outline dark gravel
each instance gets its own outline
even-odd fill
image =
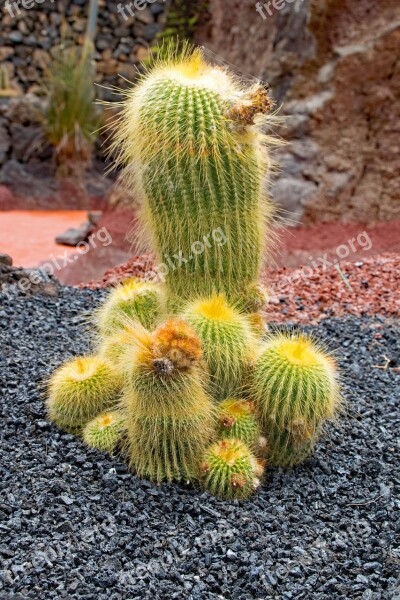
[[[312,331],[326,337],[340,353],[346,373],[345,394],[349,401],[349,413],[318,448],[313,460],[293,470],[272,470],[260,493],[245,504],[222,502],[192,489],[173,485],[155,486],[126,472],[125,466],[83,446],[82,442],[46,423],[43,399],[39,390],[41,380],[69,356],[86,350],[89,342],[82,313],[95,305],[102,292],[62,288],[58,297],[40,295],[0,297],[0,369],[2,425],[0,523],[0,598],[78,598],[94,600],[139,599],[314,599],[361,598],[365,600],[400,597],[398,571],[400,554],[395,545],[400,467],[394,450],[399,427],[399,361],[400,339],[398,325],[379,317],[348,318],[344,320],[324,320]],[[391,360],[386,370],[373,367],[387,363],[385,356]]]

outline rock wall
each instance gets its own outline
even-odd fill
[[[14,0],[9,0],[8,6],[3,0],[0,7],[0,62],[7,70],[11,87],[19,91],[21,95],[8,101],[0,97],[0,210],[18,207],[31,208],[55,208],[60,207],[81,208],[102,207],[114,192],[111,179],[103,177],[106,165],[107,133],[101,134],[95,145],[93,166],[88,171],[84,182],[77,186],[73,180],[57,181],[52,148],[44,137],[43,122],[46,100],[43,86],[45,73],[52,59],[52,51],[64,40],[75,40],[82,45],[86,28],[88,0],[24,0],[16,5]],[[169,5],[169,0],[153,0],[141,9],[133,9],[133,17],[125,7],[130,3],[126,0],[119,2],[108,0],[100,0],[95,41],[95,58],[97,65],[97,83],[101,84],[97,96],[111,101],[119,98],[111,91],[110,86],[127,87],[128,83],[124,78],[135,80],[137,63],[146,58],[149,46],[163,26],[165,10]],[[118,4],[124,8],[124,12],[118,12]],[[33,6],[27,10],[24,6]]]
[[[198,41],[245,73],[269,81],[278,105],[283,105],[281,113],[287,115],[286,126],[278,132],[290,143],[277,154],[282,167],[273,187],[273,196],[295,218],[304,222],[337,220],[367,222],[400,218],[400,5],[398,0],[310,0],[277,0],[260,2],[262,14],[256,10],[256,0],[233,0],[228,4],[222,0],[210,0],[211,19],[208,25],[198,32]]]
[[[42,93],[43,74],[51,59],[51,49],[60,44],[63,39],[75,39],[82,43],[86,28],[88,0],[24,0],[24,5],[33,7],[25,10],[20,0],[15,8],[15,0],[9,0],[9,10],[3,0],[0,7],[0,62],[6,66],[13,85],[22,91],[37,94]],[[97,81],[107,86],[115,84],[124,88],[125,83],[122,77],[135,78],[135,64],[147,56],[149,43],[153,41],[163,25],[165,9],[168,5],[168,0],[154,0],[139,10],[134,8],[132,17],[127,9],[122,13],[118,11],[118,5],[125,7],[131,3],[126,0],[119,2],[112,0],[99,0],[99,12],[97,25],[96,42]],[[102,95],[107,95],[106,89]]]

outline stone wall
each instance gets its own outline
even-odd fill
[[[279,132],[289,141],[289,145],[277,154],[282,169],[273,188],[274,197],[296,218],[304,222],[324,220],[365,221],[389,220],[400,217],[400,7],[398,0],[312,0],[274,0],[279,10],[271,10],[273,2],[266,3],[262,15],[257,12],[255,0],[233,0],[228,4],[222,0],[210,0],[211,22],[198,33],[198,41],[242,71],[269,82],[278,104],[283,106],[280,114],[289,115],[286,127]]]
[[[88,169],[85,180],[78,188],[73,181],[57,181],[53,150],[43,135],[43,121],[46,103],[44,85],[44,76],[52,58],[52,52],[64,40],[75,40],[82,45],[86,28],[88,0],[45,0],[41,3],[36,0],[26,0],[25,6],[33,5],[31,9],[16,8],[11,0],[9,11],[3,1],[0,7],[0,64],[5,66],[8,72],[11,87],[19,91],[21,95],[10,100],[0,99],[0,209],[19,208],[54,208],[59,207],[86,208],[101,206],[113,195],[112,180],[103,176],[107,166],[105,138],[107,134],[100,135],[95,145],[93,166]],[[148,47],[162,28],[168,0],[153,1],[141,10],[134,10],[133,17],[125,10],[126,19],[117,10],[118,2],[107,0],[99,0],[99,10],[95,42],[95,57],[97,69],[96,81],[104,87],[98,88],[97,97],[107,100],[119,99],[107,88],[111,86],[128,87],[125,78],[134,81],[137,64],[148,56]],[[120,0],[123,7],[129,4],[128,0]]]
[[[0,7],[0,63],[6,66],[13,85],[22,91],[37,94],[42,93],[43,75],[44,71],[51,60],[51,49],[61,43],[62,39],[74,39],[82,44],[86,28],[88,0],[45,0],[40,3],[35,0],[25,0],[25,5],[34,5],[29,10],[23,9],[21,1],[19,10],[13,6],[14,0],[10,0],[10,11],[3,0]],[[135,75],[135,65],[148,55],[148,45],[162,28],[165,10],[168,5],[168,0],[154,0],[143,9],[135,11],[133,17],[125,10],[126,19],[118,10],[118,4],[125,6],[129,4],[128,0],[115,1],[107,0],[99,0],[99,10],[96,40],[97,81],[105,85],[117,85],[123,88],[126,84],[122,77],[133,79]],[[103,95],[112,97],[105,89]]]

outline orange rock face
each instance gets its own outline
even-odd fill
[[[338,220],[346,222],[389,220],[400,217],[400,8],[397,0],[360,0],[356,3],[349,0],[323,0],[316,2],[297,2],[278,0],[261,2],[262,11],[257,12],[254,0],[232,0],[228,11],[223,0],[211,0],[210,5],[211,21],[199,34],[199,40],[219,56],[233,64],[245,78],[251,75],[269,83],[278,105],[283,104],[283,114],[291,115],[281,133],[290,143],[276,156],[282,167],[273,191],[276,200],[302,222]]]

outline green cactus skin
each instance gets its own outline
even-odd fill
[[[72,431],[77,430],[99,414],[112,407],[117,403],[120,390],[120,380],[115,377],[115,372],[107,362],[95,356],[87,356],[72,359],[63,365],[54,373],[49,382],[47,404],[49,418],[60,427]]]
[[[231,398],[221,402],[218,408],[218,427],[217,431],[219,439],[237,439],[243,442],[251,448],[254,447],[260,435],[260,430],[254,408],[253,404],[245,400]]]
[[[179,368],[182,358],[181,353],[177,363],[165,356],[158,355],[157,333],[146,341],[145,338],[141,347],[128,350],[125,356],[125,394],[122,402],[126,416],[128,443],[125,451],[131,468],[141,477],[160,482],[165,480],[184,481],[195,479],[198,474],[199,463],[206,448],[215,435],[215,409],[202,384],[208,377],[197,365],[185,360],[183,368]],[[161,346],[167,354],[165,346],[167,339],[165,331],[160,331]],[[170,323],[169,329],[173,328],[174,324]],[[188,351],[188,357],[193,355]]]
[[[264,115],[272,108],[267,93],[262,84],[246,89],[224,69],[207,65],[199,49],[157,63],[136,87],[128,91],[124,110],[114,138],[113,150],[119,164],[126,165],[126,184],[133,188],[142,202],[142,222],[151,235],[165,279],[169,300],[179,303],[201,296],[224,292],[229,300],[236,301],[258,278],[267,235],[266,230],[271,218],[271,204],[263,191],[265,179],[270,163],[264,146],[272,141],[261,132],[261,120],[272,119]],[[253,120],[258,113],[257,124]]]
[[[82,435],[84,441],[89,447],[113,454],[118,444],[121,442],[122,434],[124,427],[124,419],[122,413],[117,411],[102,413],[91,421],[84,427]]]
[[[201,466],[202,478],[203,487],[213,495],[221,498],[230,500],[235,499],[246,499],[251,496],[260,483],[260,478],[264,470],[262,462],[257,460],[249,448],[242,441],[235,439],[225,439],[217,442],[207,449],[204,456],[204,460]]]
[[[157,284],[136,279],[130,279],[113,289],[104,303],[96,312],[96,321],[99,331],[102,336],[107,336],[114,335],[126,327],[127,322],[134,320],[138,321],[142,326],[150,329],[154,327],[163,309],[162,290]]]
[[[279,466],[292,466],[304,460],[311,453],[326,420],[333,419],[339,408],[340,400],[339,388],[333,359],[310,338],[302,334],[293,333],[288,335],[282,334],[272,337],[262,346],[254,368],[251,392],[259,411],[265,436],[268,444],[268,459],[271,464]]]
[[[120,365],[127,348],[134,346],[137,342],[139,332],[138,323],[131,319],[127,318],[124,322],[124,327],[120,329],[117,327],[116,333],[108,336],[100,336],[100,342],[98,348],[98,356],[112,365],[118,375],[122,377]]]
[[[257,313],[266,307],[268,300],[268,294],[266,288],[261,284],[258,283],[253,285],[246,289],[242,297],[238,303],[239,308],[243,311],[249,313]]]
[[[210,372],[213,393],[217,399],[226,398],[239,392],[244,384],[245,371],[253,357],[257,344],[250,321],[228,304],[224,296],[213,296],[207,299],[198,301],[188,306],[182,315],[192,326],[197,333],[202,343],[204,358]]]

